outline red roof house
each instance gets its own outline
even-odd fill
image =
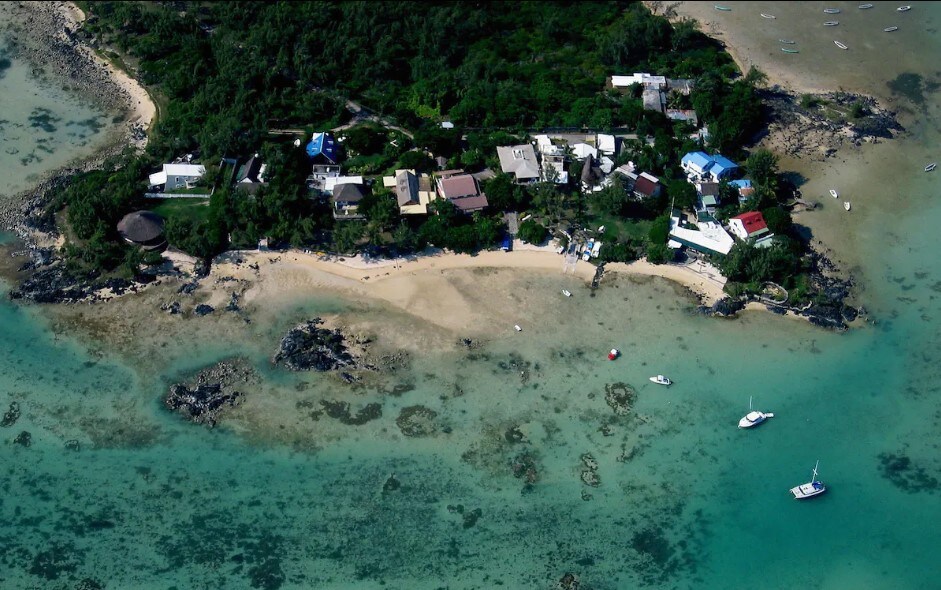
[[[738,215],[729,219],[730,231],[742,240],[747,240],[751,238],[757,238],[769,233],[766,223],[761,212],[753,211]]]

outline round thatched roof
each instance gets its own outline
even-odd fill
[[[152,243],[156,240],[162,239],[164,222],[163,218],[155,213],[145,210],[127,214],[120,221],[117,226],[118,231],[123,238],[131,242],[142,244]]]

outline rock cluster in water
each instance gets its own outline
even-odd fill
[[[2,420],[0,423],[0,427],[9,427],[14,425],[20,416],[20,408],[18,403],[14,401],[10,403],[8,411],[4,413]]]
[[[437,417],[437,412],[421,405],[416,405],[403,408],[396,419],[396,423],[400,430],[405,436],[412,437],[422,437],[431,435],[438,431],[438,426],[435,420]]]
[[[213,427],[221,416],[229,409],[237,405],[244,394],[244,389],[251,386],[257,382],[257,376],[248,362],[241,359],[231,359],[219,363],[198,373],[192,381],[171,386],[164,402],[167,408],[178,412],[191,422],[207,425]]]
[[[633,387],[626,383],[620,382],[605,385],[605,401],[617,415],[625,415],[629,413],[636,397],[636,392]]]
[[[272,360],[276,364],[280,364],[293,371],[331,371],[341,369],[357,369],[357,361],[349,351],[342,333],[338,329],[332,330],[320,327],[323,323],[321,319],[316,318],[300,324],[291,330],[282,338],[278,350]]]

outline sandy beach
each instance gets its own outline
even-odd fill
[[[145,130],[149,129],[157,113],[156,105],[147,90],[136,80],[126,72],[114,66],[85,44],[77,44],[76,48],[91,60],[98,64],[106,70],[113,82],[127,96],[127,105],[132,110],[127,120],[132,124],[138,124]],[[81,27],[86,18],[85,13],[75,4],[71,2],[53,2],[64,18],[67,28],[73,31]],[[67,39],[63,31],[61,35]]]

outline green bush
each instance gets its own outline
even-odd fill
[[[548,238],[548,229],[531,218],[522,222],[519,226],[518,236],[522,241],[533,244],[541,244]]]

